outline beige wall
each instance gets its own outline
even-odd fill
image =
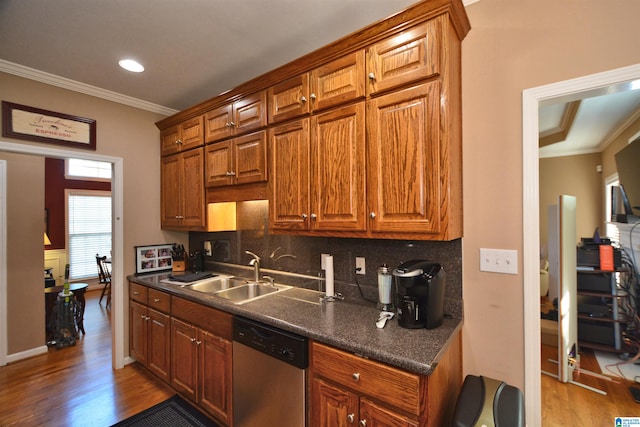
[[[43,274],[42,267],[43,260],[44,202],[44,159],[39,157],[0,152],[0,159],[5,160],[7,167],[7,254],[7,327],[10,337],[7,350],[9,354],[44,344],[45,339],[44,320]],[[33,310],[33,301],[42,301],[38,310]],[[41,267],[35,270],[35,265]]]
[[[3,100],[53,111],[95,119],[97,123],[97,154],[124,158],[124,214],[122,219],[124,231],[124,274],[118,283],[125,283],[125,276],[135,272],[134,246],[178,241],[187,244],[187,233],[170,233],[160,231],[160,191],[159,132],[154,123],[163,116],[156,114],[7,74],[0,73],[0,93]],[[25,198],[24,205],[8,206],[8,247],[28,245],[30,255],[34,249],[40,251],[37,256],[23,258],[11,254],[8,260],[8,349],[9,354],[25,351],[44,345],[43,257],[41,226],[43,220],[44,198],[44,162],[38,158],[25,161],[43,165],[39,169],[30,166],[22,172],[33,173],[29,180],[8,181],[8,193],[16,192],[19,196]],[[36,241],[23,242],[27,234],[13,233],[15,218],[23,222],[37,224]],[[4,141],[27,143],[23,141],[0,137]],[[31,304],[32,296],[43,303]],[[9,160],[8,169],[13,169],[13,160]]]
[[[522,265],[523,234],[522,145],[522,90],[625,66],[640,62],[640,51],[637,46],[637,18],[640,14],[640,3],[636,0],[620,0],[613,2],[595,0],[573,1],[539,0],[481,0],[466,8],[472,28],[463,43],[463,124],[464,200],[463,278],[465,313],[463,336],[464,372],[500,378],[524,389],[523,276],[521,267],[517,276],[479,272],[479,251],[480,247],[517,249],[520,255],[518,266]]]
[[[578,241],[582,237],[591,237],[598,226],[601,236],[605,236],[605,230],[602,226],[603,222],[603,193],[602,174],[595,169],[601,162],[600,153],[539,159],[540,210],[540,246],[542,254],[546,257],[548,253],[547,248],[548,206],[558,204],[558,196],[562,194],[576,196],[576,234]]]

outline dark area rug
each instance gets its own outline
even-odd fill
[[[219,427],[216,423],[210,420],[202,414],[188,402],[179,396],[175,395],[167,400],[160,403],[114,425],[111,427],[190,427],[194,426],[199,427]]]

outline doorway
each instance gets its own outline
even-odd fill
[[[541,425],[540,335],[539,290],[539,254],[540,250],[539,237],[539,187],[538,146],[539,132],[538,111],[540,104],[558,97],[586,94],[595,90],[600,90],[610,86],[624,84],[640,79],[640,65],[631,66],[539,87],[523,91],[523,259],[524,285],[524,319],[525,387],[525,403],[528,425]]]
[[[52,148],[0,141],[0,151],[34,155],[43,157],[66,158],[70,157],[107,162],[113,164],[112,197],[113,236],[112,277],[112,368],[117,369],[124,367],[125,356],[124,351],[124,317],[123,250],[123,225],[122,221],[123,209],[123,158],[117,157]],[[0,305],[0,349],[0,366],[7,364],[7,320],[6,305]],[[0,244],[6,244],[6,232],[7,228],[6,215],[0,214]],[[6,301],[6,274],[0,274],[0,300]],[[6,249],[0,253],[0,266],[6,266]],[[4,175],[0,175],[0,190],[6,187]],[[0,191],[3,206],[7,205],[4,201],[6,191]]]

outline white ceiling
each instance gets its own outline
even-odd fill
[[[414,4],[415,0],[95,0],[0,0],[0,70],[114,100],[168,115],[206,100],[379,20],[384,19]],[[584,153],[602,150],[615,129],[640,110],[640,90],[593,97],[600,94],[583,94],[590,98],[582,103],[566,141],[540,149],[542,157]],[[540,111],[541,132],[552,128],[565,107],[543,106]],[[126,57],[137,59],[147,68],[141,75],[119,69],[117,61]],[[462,0],[466,6],[479,0]],[[568,100],[557,100],[561,105]]]
[[[623,129],[633,121],[640,118],[640,82],[626,84],[598,89],[552,100],[539,108],[539,129],[541,134],[545,134],[558,126],[568,103],[577,100],[581,100],[575,119],[564,140],[549,146],[541,147],[539,151],[541,158],[594,153],[604,150]]]

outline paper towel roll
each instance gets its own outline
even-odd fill
[[[333,256],[330,255],[325,257],[325,274],[326,288],[325,293],[327,297],[334,297],[334,277],[333,260]]]

